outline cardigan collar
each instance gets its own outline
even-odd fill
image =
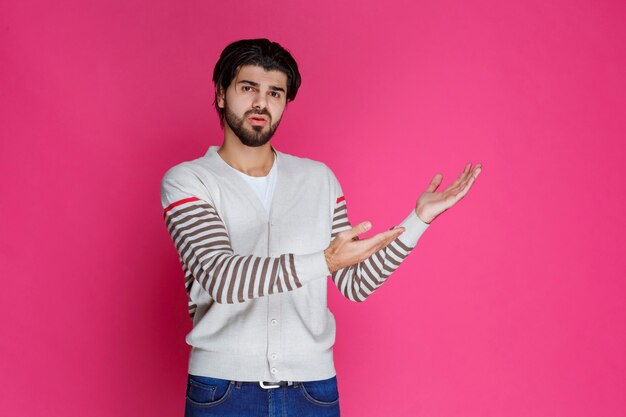
[[[272,146],[271,147],[275,154],[275,161],[277,172],[276,183],[271,203],[269,216],[262,203],[254,192],[241,176],[236,173],[233,168],[225,162],[217,152],[220,146],[210,146],[205,155],[211,167],[218,176],[225,178],[234,185],[243,194],[247,197],[258,216],[267,221],[280,216],[280,207],[286,207],[289,196],[288,189],[290,174],[290,168],[283,153],[278,151]]]

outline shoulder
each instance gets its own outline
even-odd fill
[[[197,160],[187,161],[178,164],[168,169],[164,174],[161,180],[161,187],[166,187],[175,184],[183,184],[192,185],[200,180],[199,176]]]
[[[317,187],[320,192],[325,189],[329,192],[333,199],[333,203],[337,197],[343,196],[341,185],[331,168],[323,162],[315,160],[309,158],[299,157],[293,155],[281,154],[281,160],[287,167],[286,171],[293,177],[298,179],[298,183]]]
[[[172,167],[166,171],[162,178],[162,184],[170,181],[181,182],[187,184],[201,183],[207,186],[216,181],[221,174],[223,177],[223,168],[221,166],[219,157],[215,151],[216,146],[212,146],[207,153],[203,156],[195,159],[182,162]]]
[[[313,175],[326,178],[330,176],[334,176],[329,167],[323,162],[304,157],[300,157],[293,155],[283,153],[279,153],[281,158],[282,165],[286,167],[304,175]]]
[[[288,171],[291,176],[299,178],[300,182],[308,184],[314,183],[319,185],[326,184],[332,189],[330,190],[339,188],[337,178],[331,169],[323,162],[308,158],[295,156],[293,155],[281,154],[283,164],[287,167],[286,171]]]
[[[162,177],[160,184],[161,198],[163,207],[166,207],[176,201],[191,197],[195,197],[204,200],[208,201],[212,200],[211,193],[216,188],[217,179],[215,174],[207,162],[206,158],[198,158],[198,159],[182,162],[168,169]]]
[[[168,181],[174,180],[179,181],[184,181],[188,179],[192,174],[191,166],[191,161],[185,161],[174,166],[168,169],[163,176],[161,182],[162,184]]]

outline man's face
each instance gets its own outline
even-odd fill
[[[286,105],[287,77],[285,73],[276,70],[266,71],[261,67],[252,65],[241,66],[238,73],[225,92],[218,95],[218,106],[224,109],[225,129],[230,129],[244,145],[254,147],[261,146],[269,141],[277,128]]]

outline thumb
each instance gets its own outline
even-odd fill
[[[354,239],[358,237],[358,235],[362,234],[369,230],[372,226],[370,222],[366,221],[359,224],[348,231],[348,237],[352,239]]]
[[[430,183],[427,189],[427,192],[433,192],[438,188],[441,183],[443,178],[442,174],[437,173],[433,178]]]

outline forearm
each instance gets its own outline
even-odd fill
[[[164,209],[165,222],[180,257],[193,277],[217,303],[241,303],[253,298],[296,289],[312,280],[328,276],[329,272],[322,251],[304,255],[284,254],[277,257],[262,257],[251,255],[234,254],[225,226],[213,206],[207,202],[196,198],[188,198],[171,204]]]
[[[343,295],[353,301],[363,301],[385,282],[388,277],[398,268],[415,246],[419,238],[429,225],[419,219],[413,209],[411,212],[399,226],[405,229],[404,233],[385,247],[376,252],[366,259],[354,265],[335,271],[332,275],[333,280]],[[333,236],[352,227],[347,220],[346,203],[339,203],[335,212],[335,220],[333,230]]]

